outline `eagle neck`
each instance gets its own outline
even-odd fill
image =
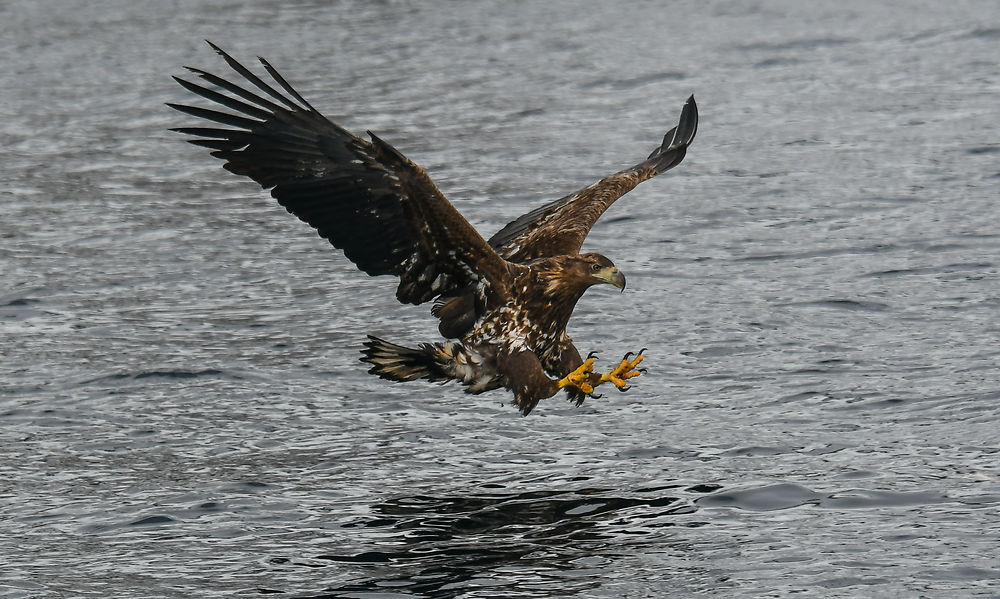
[[[537,270],[535,274],[535,283],[539,292],[536,318],[541,318],[551,324],[553,330],[564,331],[577,303],[590,285],[581,283],[575,278],[559,268]]]

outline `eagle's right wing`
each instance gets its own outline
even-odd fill
[[[666,133],[660,146],[655,149],[645,161],[607,177],[583,189],[531,211],[508,224],[489,239],[489,243],[506,259],[516,263],[525,263],[538,258],[579,253],[586,236],[599,218],[615,201],[643,181],[669,170],[681,162],[697,131],[699,113],[692,95],[684,105],[677,126]]]
[[[310,225],[369,275],[393,274],[401,278],[396,295],[400,302],[417,304],[462,290],[479,289],[481,293],[505,295],[508,265],[441,193],[425,171],[369,131],[371,142],[356,136],[324,117],[287,83],[265,59],[259,59],[283,92],[269,85],[215,45],[210,43],[234,71],[257,89],[252,91],[205,71],[188,67],[196,75],[231,95],[174,77],[187,90],[231,110],[227,112],[176,104],[168,105],[182,112],[226,126],[177,128],[182,133],[199,137],[190,142],[213,150],[212,155],[226,161],[223,168],[256,181],[291,213]]]

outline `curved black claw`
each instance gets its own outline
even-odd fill
[[[588,353],[587,358],[588,359],[598,359],[598,352],[595,350]]]
[[[648,348],[643,347],[638,353],[637,356],[641,356]]]
[[[631,356],[633,356],[633,352],[630,351],[625,354],[623,358],[623,361],[630,361]]]
[[[597,394],[591,393],[593,394],[589,394],[589,397],[593,399],[601,399],[603,396],[603,394]]]
[[[647,373],[647,369],[645,368],[640,368],[636,371],[642,374],[646,374]]]
[[[626,385],[622,387],[616,387],[617,390],[622,393],[627,392],[631,387],[630,385]]]

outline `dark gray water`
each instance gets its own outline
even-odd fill
[[[0,6],[0,336],[0,595],[7,597],[660,597],[669,596],[1000,597],[1000,217],[1000,3],[971,1],[867,2],[770,2],[586,3],[230,2],[7,2]],[[613,258],[630,278],[625,295],[594,289],[580,304],[570,330],[582,350],[600,349],[607,360],[647,345],[649,370],[628,394],[610,393],[579,408],[551,399],[522,419],[501,392],[470,398],[453,386],[390,384],[365,374],[358,352],[367,331],[409,344],[433,339],[435,323],[425,309],[396,305],[391,278],[367,279],[298,221],[166,128],[192,123],[162,104],[189,99],[170,79],[185,64],[225,70],[201,39],[210,38],[246,61],[264,54],[323,111],[355,130],[373,129],[424,166],[471,221],[487,235],[520,213],[646,156],[693,92],[701,105],[701,131],[683,166],[638,188],[604,217],[587,243]]]

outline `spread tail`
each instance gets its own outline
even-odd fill
[[[394,381],[411,381],[419,379],[425,379],[435,382],[447,381],[454,378],[443,371],[440,363],[435,359],[436,349],[431,344],[424,344],[415,349],[394,344],[368,334],[361,360],[372,365],[368,372],[377,375],[381,378]]]

